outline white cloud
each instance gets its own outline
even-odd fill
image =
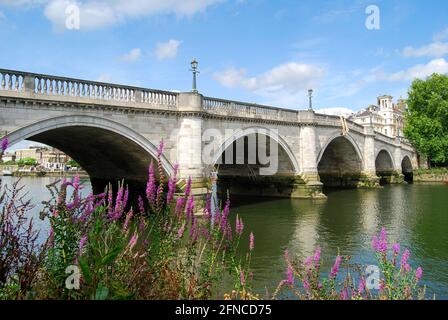
[[[448,54],[448,43],[439,42],[435,42],[428,45],[419,48],[415,48],[411,46],[406,47],[403,51],[403,55],[406,57],[432,57],[439,58],[444,56]]]
[[[446,28],[446,29],[434,35],[433,40],[436,42],[440,42],[448,39],[448,28]]]
[[[350,109],[342,107],[332,107],[334,108],[329,108],[317,109],[316,112],[317,113],[328,115],[334,115],[347,117],[352,114],[354,113],[354,111]]]
[[[314,65],[292,62],[288,62],[275,67],[261,74],[251,77],[247,75],[247,70],[242,68],[240,69],[232,68],[219,72],[215,72],[213,76],[215,80],[225,87],[238,87],[259,95],[265,98],[267,103],[287,107],[297,107],[299,103],[305,102],[306,98],[306,90],[317,86],[319,80],[324,76],[325,72],[323,68]]]
[[[108,74],[101,74],[97,79],[96,81],[101,82],[110,82],[111,78],[112,77]]]
[[[138,60],[141,57],[142,53],[141,49],[140,48],[136,48],[134,49],[133,49],[128,53],[122,56],[121,58],[123,61],[130,62],[134,62]]]
[[[163,43],[158,43],[154,52],[157,59],[158,60],[172,59],[176,57],[178,52],[179,46],[181,45],[182,41],[174,40],[173,39]]]
[[[129,19],[161,14],[174,14],[180,17],[187,16],[191,16],[197,13],[205,11],[210,6],[224,0],[129,0],[111,0],[107,1],[99,0],[33,0],[20,0],[21,4],[32,3],[46,3],[44,13],[47,19],[51,21],[56,30],[63,30],[65,27],[65,22],[68,15],[66,12],[67,7],[74,4],[78,7],[80,15],[80,29],[96,29],[114,25]],[[13,4],[14,0],[0,0],[0,1]]]
[[[293,62],[289,62],[273,68],[259,75],[252,77],[248,77],[246,69],[239,69],[231,68],[222,72],[216,72],[213,77],[221,84],[227,87],[241,87],[247,90],[255,92],[259,91],[270,92],[280,92],[284,91],[292,93],[315,86],[318,79],[319,79],[325,74],[324,69],[313,65],[305,64],[301,64]]]
[[[384,76],[386,80],[391,81],[411,81],[417,78],[423,79],[429,76],[434,73],[447,74],[448,72],[448,63],[445,59],[441,58],[442,59],[435,59],[426,64],[421,64],[417,65],[405,70],[388,75]]]

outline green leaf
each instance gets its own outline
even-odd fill
[[[95,300],[106,300],[109,294],[109,289],[106,287],[101,286],[97,288],[95,295]]]
[[[122,246],[118,246],[104,256],[101,261],[102,264],[105,265],[111,264],[115,260],[118,255],[122,250]]]
[[[82,272],[83,277],[86,283],[86,284],[90,284],[92,282],[92,278],[87,261],[82,257],[79,257],[78,261]]]

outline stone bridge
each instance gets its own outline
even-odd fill
[[[78,162],[89,174],[95,191],[100,191],[108,181],[124,180],[132,186],[143,186],[147,178],[148,165],[156,157],[158,144],[163,139],[165,146],[161,161],[166,174],[172,174],[175,162],[179,167],[179,176],[183,181],[191,176],[196,192],[201,193],[207,185],[211,171],[218,171],[219,185],[224,189],[230,188],[230,192],[275,196],[304,198],[323,197],[322,186],[374,187],[381,183],[399,183],[412,178],[412,170],[418,166],[417,155],[409,143],[402,139],[389,137],[374,131],[371,126],[362,126],[349,121],[344,131],[340,117],[318,114],[312,111],[300,111],[207,97],[195,92],[179,93],[0,69],[0,137],[5,134],[13,144],[25,139],[46,144],[62,150]],[[272,175],[261,175],[260,170],[267,166],[257,158],[255,162],[248,161],[249,142],[253,137],[270,154],[273,145],[278,152],[278,170]],[[243,156],[236,161],[221,161],[234,145],[244,146]]]

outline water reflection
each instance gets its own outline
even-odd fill
[[[322,250],[325,270],[329,270],[337,253],[351,255],[354,263],[373,264],[377,261],[371,251],[371,237],[383,227],[387,229],[390,242],[400,242],[402,247],[411,249],[411,261],[415,267],[422,266],[425,274],[424,279],[429,291],[437,294],[437,298],[448,298],[448,217],[446,207],[447,187],[440,185],[404,185],[400,186],[390,186],[377,190],[345,190],[327,191],[328,198],[327,202],[316,202],[308,200],[289,200],[285,199],[263,202],[247,203],[246,199],[232,199],[234,212],[243,217],[246,228],[246,239],[250,230],[254,232],[257,243],[252,263],[256,276],[254,285],[261,294],[265,291],[265,286],[272,290],[284,276],[284,265],[281,254],[286,249],[300,258],[310,255],[316,246],[320,246]],[[242,251],[247,249],[247,239],[243,240]]]

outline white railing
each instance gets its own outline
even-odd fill
[[[39,74],[28,73],[10,70],[0,69],[0,90],[34,93],[35,95],[65,97],[72,97],[82,99],[91,99],[129,103],[135,103],[153,105],[161,105],[171,107],[176,107],[178,94],[173,92],[156,90],[113,84],[62,77]]]
[[[213,114],[229,116],[237,116],[253,118],[258,118],[268,120],[293,121],[298,122],[298,111],[278,108],[242,102],[208,97],[204,97],[203,102],[203,110],[209,113]]]

